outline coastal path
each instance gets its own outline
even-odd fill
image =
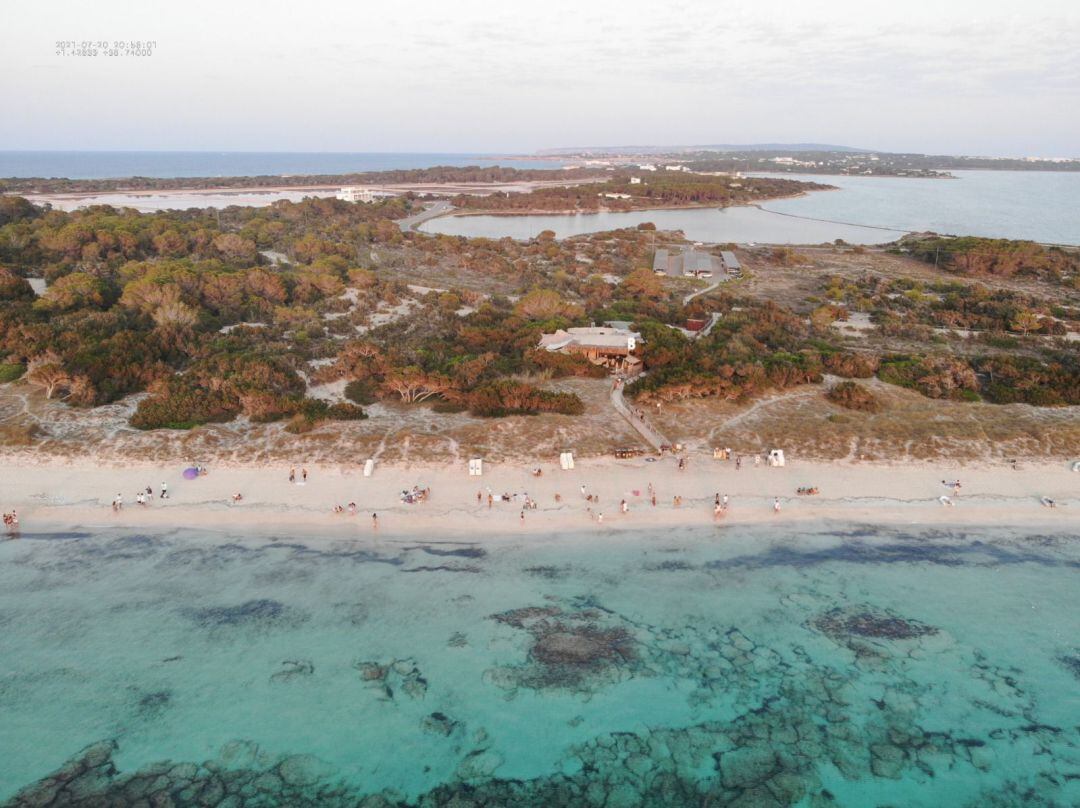
[[[695,298],[716,289],[727,279],[726,272],[723,277],[709,285],[697,291],[691,293],[685,296],[682,301],[682,305],[686,305]]]
[[[644,420],[634,415],[626,403],[623,396],[623,380],[618,380],[611,390],[611,402],[616,411],[625,418],[630,425],[659,453],[662,446],[669,446],[674,445]]]

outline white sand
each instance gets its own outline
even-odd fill
[[[823,519],[879,524],[1002,525],[1080,529],[1080,476],[1064,464],[979,467],[942,465],[788,462],[787,468],[754,467],[752,460],[736,472],[733,462],[693,461],[681,473],[671,457],[654,462],[601,460],[580,462],[573,472],[545,462],[543,477],[533,477],[528,466],[486,464],[483,478],[468,477],[465,466],[377,466],[373,478],[363,478],[362,467],[310,466],[306,485],[288,483],[289,467],[211,467],[209,474],[194,481],[183,480],[181,466],[129,465],[119,468],[96,468],[81,460],[72,464],[22,465],[8,460],[0,474],[0,509],[18,508],[22,530],[118,525],[165,529],[179,526],[248,530],[254,533],[276,530],[372,533],[371,512],[379,513],[380,533],[426,537],[495,537],[524,532],[549,533],[637,529],[658,530],[667,526],[752,523],[784,524]],[[487,487],[495,494],[527,492],[540,506],[520,519],[524,498],[487,506]],[[410,506],[400,501],[400,492],[415,485],[431,487],[430,501]],[[951,508],[938,501],[941,494],[953,494],[941,481],[958,479],[964,484]],[[713,496],[729,494],[731,507],[723,520],[713,520]],[[151,485],[155,495],[149,506],[136,505],[135,494]],[[356,502],[359,515],[333,514],[333,506]],[[819,496],[796,496],[797,486],[818,486]],[[117,492],[123,494],[124,510],[114,514],[110,505]],[[579,492],[583,483],[600,501],[588,504]],[[656,485],[657,507],[649,504],[648,483]],[[169,500],[158,499],[161,481],[168,482]],[[586,508],[605,514],[602,525],[591,519]],[[1058,508],[1047,508],[1039,501],[1044,495],[1056,500]],[[233,506],[230,495],[241,492],[244,502]],[[781,513],[773,513],[773,497],[781,498]],[[675,494],[683,496],[682,508],[672,506]],[[620,500],[629,502],[629,513],[620,513]],[[303,463],[297,458],[297,479]]]

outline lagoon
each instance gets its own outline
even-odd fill
[[[548,228],[560,238],[653,222],[659,229],[682,230],[688,239],[712,243],[748,243],[811,244],[842,239],[855,245],[889,242],[908,232],[932,231],[945,234],[1027,239],[1048,243],[1080,245],[1080,172],[959,171],[953,179],[774,174],[763,175],[822,182],[836,186],[840,190],[813,192],[802,197],[762,202],[760,207],[707,208],[568,215],[484,216],[444,217],[428,221],[420,228],[427,232],[469,236],[531,238]]]

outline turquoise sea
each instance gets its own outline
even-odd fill
[[[28,535],[0,546],[0,805],[385,806],[389,805],[624,806],[1066,806],[1080,804],[1080,547],[1078,537],[986,529],[950,532],[825,524],[815,527],[718,529],[531,538],[491,537],[483,545],[393,538],[244,538],[187,531],[156,535],[110,531]]]

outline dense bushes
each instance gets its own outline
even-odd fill
[[[992,403],[1023,403],[1040,406],[1080,405],[1080,358],[1074,353],[1049,353],[1045,363],[1031,357],[1015,357],[1000,355],[982,358],[976,361],[976,367],[985,379],[983,394]]]
[[[468,394],[466,399],[470,412],[474,415],[486,417],[500,417],[510,415],[531,415],[543,412],[578,415],[584,412],[584,404],[576,394],[541,390],[527,384],[513,380],[506,379],[487,383]]]
[[[1076,286],[1080,281],[1080,257],[1076,252],[1054,247],[1046,247],[1030,241],[969,237],[947,238],[915,238],[901,241],[902,247],[907,248],[914,257],[947,270],[974,276],[1002,276],[1023,275]]]
[[[847,409],[868,412],[878,412],[883,408],[879,399],[868,388],[851,381],[845,381],[833,386],[827,391],[826,396],[831,402]]]
[[[977,376],[970,366],[962,359],[944,356],[911,357],[905,356],[887,356],[882,359],[877,376],[883,381],[900,386],[915,389],[927,397],[960,400],[976,398],[979,385]]]
[[[151,385],[151,396],[141,401],[131,420],[132,425],[140,429],[167,428],[188,428],[203,423],[229,420],[242,413],[257,421],[272,421],[296,412],[302,406],[305,383],[281,358],[248,353],[214,355],[195,363],[185,374],[166,377]]]

